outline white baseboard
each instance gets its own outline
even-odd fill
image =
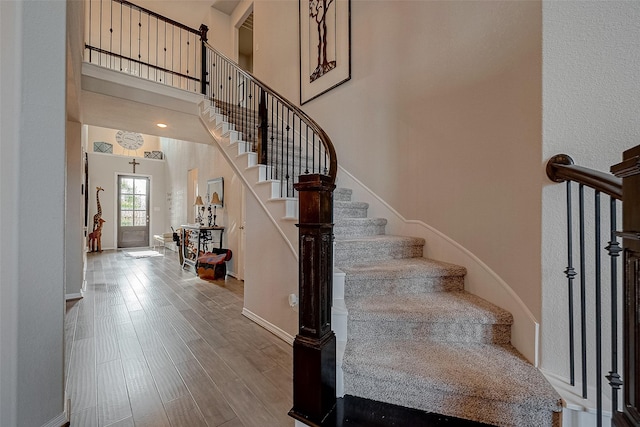
[[[291,335],[285,331],[262,318],[254,313],[245,308],[243,308],[242,314],[259,325],[275,335],[290,345],[294,345],[293,344],[295,337]]]
[[[564,402],[562,427],[597,427],[596,391],[595,387],[589,386],[588,391],[589,399],[583,399],[580,393],[582,387],[578,384],[575,386],[571,386],[568,379],[549,372],[543,369],[540,369],[549,382],[560,395]],[[605,394],[603,397],[603,425],[607,426],[611,424],[611,401],[609,396]]]
[[[67,294],[65,295],[65,299],[66,301],[75,300],[83,298],[83,294],[82,291],[79,293],[73,293]]]
[[[42,425],[42,427],[59,427],[63,426],[69,421],[66,412],[62,412],[62,413],[58,415],[45,424]]]

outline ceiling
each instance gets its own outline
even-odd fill
[[[228,15],[232,15],[231,14],[235,8],[240,2],[240,0],[213,0],[212,7]]]

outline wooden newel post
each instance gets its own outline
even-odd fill
[[[612,425],[618,427],[640,427],[640,145],[623,152],[623,162],[611,167],[611,172],[623,179],[623,232],[617,233],[623,237],[624,261],[623,307],[623,368],[624,396],[622,412],[614,411]]]
[[[299,195],[299,332],[295,339],[293,349],[293,406],[289,415],[309,425],[319,425],[333,409],[336,403],[336,339],[331,327],[333,247],[333,191],[335,187],[328,176],[314,174],[300,176],[300,182],[294,185]]]

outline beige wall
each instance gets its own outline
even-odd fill
[[[427,2],[404,1],[382,2],[352,1],[352,79],[303,107],[328,132],[335,144],[339,163],[407,218],[420,220],[438,229],[474,253],[510,285],[538,319],[541,311],[540,237],[541,109],[541,5],[540,1],[464,2],[431,1]],[[294,101],[299,96],[298,55],[298,1],[257,1],[254,6],[254,35],[260,47],[254,54],[255,74]]]

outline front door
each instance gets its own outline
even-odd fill
[[[145,247],[149,246],[149,177],[143,177],[120,175],[118,179],[118,248]]]

